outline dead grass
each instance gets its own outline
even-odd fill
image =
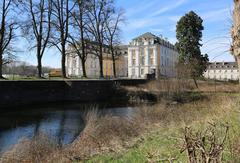
[[[199,89],[195,89],[196,91],[207,92],[226,92],[239,93],[240,91],[240,85],[239,83],[223,82],[207,81],[200,81],[198,82],[199,84]]]
[[[153,81],[139,87],[144,88],[151,92],[179,92],[190,91],[194,89],[195,87],[193,81],[186,79],[180,79],[182,80],[174,79],[162,79]]]
[[[160,79],[162,80],[158,80],[152,81],[146,84],[134,87],[123,87],[123,91],[124,90],[128,92],[128,96],[130,96],[130,101],[133,101],[134,103],[138,103],[140,104],[145,102],[146,101],[151,101],[166,102],[170,103],[174,102],[183,103],[187,103],[198,100],[202,100],[202,98],[205,98],[200,94],[209,93],[209,94],[216,93],[240,93],[240,84],[236,83],[226,82],[204,81],[201,80],[197,81],[199,86],[197,89],[195,85],[194,86],[194,81],[189,79]]]
[[[182,124],[187,125],[193,122],[194,121],[206,121],[219,118],[222,118],[222,116],[226,116],[226,112],[232,111],[230,110],[235,107],[236,103],[236,101],[234,97],[230,97],[226,95],[212,95],[204,98],[204,99],[188,103],[182,104],[174,104],[170,105],[158,104],[151,107],[145,106],[146,107],[142,107],[137,111],[139,111],[137,115],[139,116],[138,119],[140,119],[146,123],[152,124],[153,123],[159,123],[166,126],[172,123],[178,125]]]
[[[47,136],[43,134],[41,134],[31,139],[26,139],[22,140],[8,151],[3,154],[0,158],[0,163],[12,163],[19,162],[23,163],[38,162],[48,162],[48,156],[54,153],[59,150],[59,149],[56,142],[52,140]]]
[[[211,81],[205,81],[199,80],[197,81],[199,88],[196,88],[196,87],[193,80],[189,79],[162,79],[160,80],[152,81],[145,85],[138,87],[138,89],[153,92],[183,92],[190,91],[209,92],[240,92],[240,84],[236,83],[227,82]],[[130,90],[132,89],[133,91],[133,88],[127,88]],[[135,86],[135,92],[137,88]]]
[[[111,152],[117,152],[133,146],[141,135],[157,127],[171,128],[185,126],[189,125],[195,122],[201,124],[216,120],[228,116],[227,113],[232,111],[236,106],[239,101],[238,97],[226,95],[207,95],[206,98],[196,101],[183,104],[168,104],[160,103],[153,106],[141,106],[136,112],[135,116],[130,118],[123,118],[111,116],[100,116],[97,110],[94,109],[86,113],[85,123],[86,127],[79,137],[71,144],[61,149],[59,149],[55,142],[49,139],[45,136],[36,137],[31,140],[24,140],[2,155],[0,162],[69,162],[83,160],[90,158],[94,155]],[[234,149],[235,153],[240,151],[235,145]]]
[[[128,141],[130,139],[138,136],[142,130],[142,126],[132,119],[128,118],[113,117],[109,116],[101,117],[98,116],[96,111],[88,113],[86,126],[84,130],[76,141],[68,148],[70,152],[73,157],[79,157],[85,159],[97,154],[102,153],[111,152],[115,151],[116,152],[122,150],[124,147],[129,146]]]

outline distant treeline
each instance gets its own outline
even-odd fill
[[[6,75],[16,75],[28,77],[34,77],[38,76],[38,73],[37,66],[31,65],[25,62],[13,62],[13,63],[6,65],[3,66],[3,74]],[[43,67],[42,71],[44,75],[45,74],[48,74],[50,72],[51,68],[49,67]]]

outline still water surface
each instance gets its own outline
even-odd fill
[[[27,108],[15,108],[10,110],[5,110],[0,112],[0,153],[8,149],[15,144],[20,140],[24,138],[30,138],[39,133],[44,133],[57,140],[59,144],[68,144],[72,142],[80,133],[84,128],[84,116],[88,110],[94,108],[98,108],[98,112],[102,115],[110,115],[123,117],[130,116],[134,113],[135,108],[124,105],[109,105],[101,104],[97,105],[83,104],[62,104],[60,105],[42,106]]]

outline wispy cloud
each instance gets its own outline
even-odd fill
[[[179,21],[182,16],[183,15],[177,15],[173,16],[168,16],[168,19],[172,21],[172,22],[176,22],[175,23]]]
[[[149,1],[144,0],[134,6],[127,9],[128,23],[125,28],[124,30],[130,32],[128,31],[136,30],[144,28],[150,28],[151,31],[159,33],[163,31],[163,29],[159,30],[159,26],[157,29],[153,26],[160,25],[166,25],[166,21],[168,17],[166,16],[161,15],[175,9],[188,2],[190,0],[171,0],[169,4],[169,0],[167,3],[160,3],[160,2],[159,0],[155,0]],[[163,5],[162,9],[158,7],[159,5]],[[163,2],[165,1],[160,1]]]
[[[167,4],[167,6],[163,7],[159,10],[155,11],[151,16],[158,16],[159,15],[167,12],[177,8],[186,3],[188,0],[177,0],[179,1],[175,1],[170,4]]]
[[[151,28],[150,30],[151,32],[155,32],[160,33],[164,31],[163,29],[159,28]]]
[[[160,22],[161,18],[143,18],[141,19],[133,19],[130,21],[129,22],[125,29],[127,31],[132,30],[136,30],[141,28],[145,28],[149,27],[150,28],[152,26],[159,24],[159,20]]]
[[[201,14],[202,18],[206,21],[216,21],[225,20],[231,17],[231,12],[229,8],[225,8],[221,9],[212,11],[205,12]]]
[[[133,6],[134,7],[129,7],[127,10],[126,15],[131,18],[132,17],[136,17],[140,15],[142,15],[142,13],[145,13],[155,6],[156,6],[156,0],[148,1],[150,0],[143,0],[141,1]]]

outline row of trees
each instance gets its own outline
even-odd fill
[[[88,45],[93,42],[95,43],[95,54],[99,60],[100,70],[100,77],[103,77],[103,51],[104,45],[108,45],[111,51],[113,61],[114,75],[116,75],[115,66],[115,58],[117,54],[115,48],[119,43],[120,24],[123,22],[123,11],[116,8],[114,0],[23,0],[2,0],[0,6],[2,11],[0,12],[1,16],[0,43],[0,78],[3,78],[2,73],[2,69],[3,65],[9,62],[12,54],[8,49],[12,49],[11,44],[14,40],[14,30],[18,28],[21,29],[23,36],[28,40],[32,50],[35,49],[38,63],[38,77],[42,78],[42,59],[47,48],[54,47],[58,49],[61,54],[62,77],[67,78],[65,65],[66,59],[66,55],[71,52],[68,51],[68,46],[71,45],[72,52],[78,55],[82,62],[83,77],[87,77],[85,66],[86,59],[89,53]],[[16,14],[21,15],[21,19],[14,19]]]

